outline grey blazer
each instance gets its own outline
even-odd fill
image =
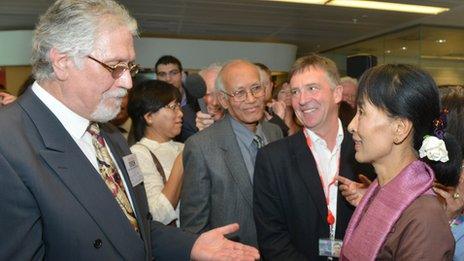
[[[141,233],[136,233],[130,226],[128,221],[100,176],[62,125],[43,103],[29,89],[18,101],[0,110],[0,200],[0,260],[150,260],[154,257],[159,260],[188,260],[195,236],[153,222],[148,209],[143,183],[132,187],[121,157],[131,153],[122,136],[115,128],[109,125],[101,125],[102,132],[129,187],[128,192],[133,200],[136,214]]]
[[[184,178],[180,204],[180,223],[182,228],[193,233],[199,233],[231,223],[236,223],[240,224],[240,230],[229,238],[250,245],[257,246],[256,230],[252,212],[253,201],[252,196],[253,192],[252,183],[230,122],[230,115],[226,114],[224,118],[202,131],[190,137],[185,144],[183,155],[184,169]],[[270,143],[282,137],[282,133],[278,126],[264,121],[261,127]]]

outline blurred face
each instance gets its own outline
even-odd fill
[[[270,74],[264,73],[265,79],[263,79],[262,84],[265,88],[266,92],[265,96],[265,100],[266,102],[271,101],[272,97],[273,84],[272,79]]]
[[[283,83],[281,90],[279,92],[277,97],[278,101],[283,101],[286,105],[287,107],[291,107],[292,105],[292,101],[290,89],[290,85],[287,83]]]
[[[180,105],[175,99],[166,106],[154,113],[148,113],[145,117],[146,122],[150,132],[154,134],[158,141],[165,142],[171,140],[178,135],[181,131],[183,114],[181,110]]]
[[[348,82],[344,82],[343,84],[342,82],[343,89],[343,93],[342,97],[343,101],[347,102],[352,108],[355,108],[356,107],[356,103],[357,87],[354,83]]]
[[[119,78],[114,79],[110,71],[97,62],[89,58],[83,58],[82,67],[70,66],[63,83],[63,87],[59,93],[54,93],[54,95],[73,111],[86,118],[92,121],[103,122],[107,122],[116,116],[119,112],[122,100],[126,94],[128,89],[132,88],[132,79],[128,69]],[[102,29],[99,37],[95,40],[94,51],[89,55],[110,66],[127,63],[135,60],[135,53],[133,45],[133,38],[130,32],[127,28],[123,27],[116,28],[112,27],[111,30],[106,29]]]
[[[245,100],[241,101],[237,101],[228,95],[224,94],[220,94],[220,101],[223,107],[227,109],[232,117],[244,125],[249,129],[254,132],[259,120],[263,119],[264,107],[264,102],[265,96],[261,94],[261,97],[256,97],[251,93],[251,89],[255,89],[257,86],[261,87],[260,79],[258,69],[252,64],[242,61],[238,61],[230,64],[225,68],[224,68],[222,73],[225,90],[228,94],[233,94],[243,90],[247,92]]]
[[[373,105],[368,101],[364,99],[362,105],[358,105],[356,114],[348,127],[349,132],[353,134],[353,139],[355,143],[355,157],[358,162],[367,163],[378,163],[384,161],[392,151],[394,138],[394,119],[388,116],[385,111]]]
[[[293,75],[290,81],[293,108],[298,118],[305,127],[321,135],[331,129],[338,128],[338,104],[341,100],[342,92],[342,86],[334,86],[330,81],[325,71],[315,67],[311,67],[299,73]]]
[[[182,72],[176,64],[159,64],[156,69],[157,79],[167,82],[175,86],[176,88],[181,89],[182,85]]]
[[[202,76],[202,77],[206,84],[207,88],[206,95],[204,96],[204,100],[207,107],[208,112],[213,118],[216,121],[222,118],[224,114],[224,111],[218,99],[218,96],[215,89],[215,81],[219,72],[216,70],[207,70]]]

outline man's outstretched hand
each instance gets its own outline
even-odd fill
[[[191,253],[191,259],[200,261],[219,260],[258,260],[260,257],[257,249],[243,244],[231,241],[224,237],[224,235],[238,231],[240,225],[236,224],[231,224],[226,226],[220,227],[201,234],[194,244]]]

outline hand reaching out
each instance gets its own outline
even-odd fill
[[[442,184],[436,183],[434,185],[433,190],[442,197],[445,201],[444,209],[449,219],[452,220],[462,212],[464,208],[464,185],[463,178],[461,177],[457,186],[453,192],[448,192]]]
[[[198,260],[206,261],[237,260],[257,260],[260,258],[258,250],[253,247],[231,241],[224,237],[225,234],[233,233],[239,229],[239,224],[231,224],[226,226],[220,227],[201,234],[194,244],[191,253],[191,260]]]
[[[214,123],[214,121],[213,117],[209,114],[204,113],[200,111],[198,111],[196,115],[196,120],[195,118],[196,124],[196,126],[200,131]]]
[[[361,174],[358,175],[358,176],[361,183],[356,182],[344,177],[340,176],[336,176],[335,178],[339,183],[339,189],[341,193],[349,203],[356,207],[359,203],[364,195],[371,182],[367,177]]]

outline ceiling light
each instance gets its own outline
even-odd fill
[[[436,43],[441,44],[446,43],[446,39],[440,39],[436,40]]]
[[[406,51],[408,49],[406,48],[408,47],[404,46],[400,48],[402,49],[400,50]]]
[[[436,14],[450,10],[447,8],[438,7],[406,4],[394,3],[373,1],[353,0],[331,0],[333,1],[328,1],[327,5],[331,5],[338,6],[358,8],[371,9],[392,11],[403,12],[419,13],[428,14]]]
[[[438,14],[445,11],[449,11],[449,8],[419,5],[405,4],[385,2],[364,0],[264,0],[267,1],[288,2],[292,3],[311,4],[326,5],[347,7],[356,8],[370,9],[391,11],[402,12],[414,13],[431,14]]]
[[[266,0],[268,1],[285,2],[295,3],[310,4],[318,4],[322,5],[326,3],[328,1],[326,0]]]

